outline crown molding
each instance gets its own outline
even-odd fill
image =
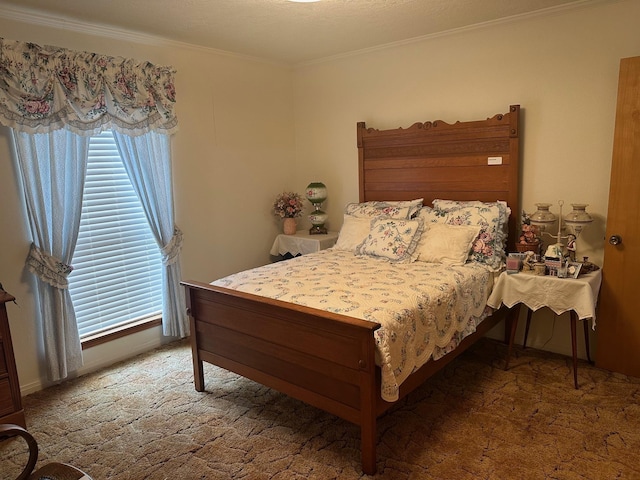
[[[357,56],[374,52],[422,42],[432,39],[444,37],[521,21],[539,17],[561,14],[567,11],[605,3],[616,3],[623,0],[578,0],[573,2],[532,12],[521,14],[444,31],[357,50],[308,61],[291,64],[194,44],[172,40],[164,37],[156,36],[119,28],[80,22],[72,19],[51,15],[35,10],[0,5],[0,17],[24,23],[112,39],[128,41],[156,47],[171,47],[185,49],[210,54],[234,58],[282,67],[295,68],[304,67]]]
[[[0,18],[45,27],[70,31],[77,33],[123,41],[128,41],[155,47],[171,47],[191,50],[207,54],[211,54],[278,66],[290,67],[290,65],[266,59],[188,43],[176,41],[163,37],[146,34],[125,29],[80,22],[76,20],[46,14],[38,11],[0,5]]]
[[[547,8],[531,12],[511,16],[448,30],[388,43],[322,58],[294,64],[292,68],[297,68],[330,62],[335,60],[348,58],[407,45],[423,42],[431,39],[440,38],[482,29],[493,28],[498,25],[514,23],[535,18],[561,14],[567,11],[588,7],[599,4],[610,3],[616,3],[624,0],[577,0],[577,1],[562,5]]]

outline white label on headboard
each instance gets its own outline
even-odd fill
[[[502,157],[488,157],[488,165],[502,165]]]

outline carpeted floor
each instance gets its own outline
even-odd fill
[[[216,367],[205,365],[206,393],[198,393],[193,389],[190,351],[184,342],[167,346],[104,370],[31,395],[23,399],[29,429],[41,446],[39,466],[49,461],[69,462],[83,469],[96,480],[153,479],[209,479],[286,480],[290,479],[345,480],[365,478],[360,469],[359,431],[358,427]],[[378,420],[378,474],[374,478],[389,479],[521,480],[528,479],[640,479],[640,380],[606,372],[581,362],[579,368],[580,390],[572,388],[571,359],[541,351],[516,349],[508,372],[502,370],[505,346],[490,340],[483,340]],[[25,458],[21,441],[0,442],[0,479],[14,479]]]

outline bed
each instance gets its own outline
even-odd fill
[[[203,362],[208,362],[268,386],[358,425],[361,432],[361,459],[363,473],[372,474],[376,471],[377,418],[483,336],[505,317],[503,310],[482,316],[472,329],[473,333],[459,339],[456,348],[437,359],[431,359],[402,378],[393,395],[384,395],[383,369],[380,365],[379,343],[381,323],[342,313],[340,309],[326,310],[307,302],[294,303],[276,293],[271,297],[238,289],[232,284],[240,278],[235,276],[213,284],[194,281],[184,281],[190,321],[195,390],[205,391]],[[357,140],[359,175],[359,204],[367,205],[382,202],[401,205],[419,198],[427,206],[439,202],[446,207],[458,203],[498,202],[509,210],[507,249],[514,249],[516,228],[515,217],[519,210],[519,105],[510,105],[508,112],[494,115],[485,120],[448,123],[441,121],[415,123],[411,127],[382,130],[367,127],[364,122],[357,123]]]

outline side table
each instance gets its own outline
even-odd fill
[[[329,232],[326,234],[315,234],[311,235],[307,230],[299,230],[293,235],[278,234],[269,253],[273,256],[280,256],[286,259],[305,254],[317,252],[324,249],[330,248],[336,243],[338,236],[338,232]]]
[[[524,343],[525,347],[532,313],[543,307],[549,307],[557,316],[570,311],[574,385],[578,389],[577,370],[577,349],[576,326],[578,320],[583,320],[587,357],[590,362],[590,357],[588,335],[588,320],[592,319],[594,330],[596,323],[596,306],[602,278],[601,269],[575,278],[560,278],[553,276],[540,276],[524,272],[513,274],[501,273],[487,302],[490,307],[497,309],[503,304],[511,309],[509,313],[509,319],[511,326],[505,369],[508,367],[516,330],[521,304],[529,308]]]

